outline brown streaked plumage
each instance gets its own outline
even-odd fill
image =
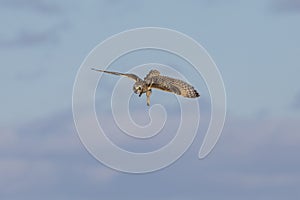
[[[102,70],[93,68],[91,69],[93,70],[120,76],[124,76],[132,79],[136,81],[133,87],[133,91],[140,96],[144,93],[146,93],[147,99],[147,104],[149,107],[150,103],[150,97],[152,92],[152,88],[159,89],[165,91],[170,92],[189,98],[195,98],[200,96],[200,95],[194,88],[194,87],[187,83],[181,80],[173,78],[166,76],[162,76],[158,70],[152,70],[148,73],[144,79],[144,80],[138,77],[137,75],[133,74],[122,73]]]

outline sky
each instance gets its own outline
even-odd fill
[[[300,0],[211,1],[205,0],[169,1],[149,1],[89,0],[85,1],[31,0],[0,0],[0,67],[1,103],[0,126],[0,198],[12,200],[25,199],[154,199],[257,199],[299,199],[300,171],[299,153],[300,149],[300,86],[299,81],[300,63],[299,59],[300,51]],[[179,31],[193,38],[205,48],[220,70],[226,90],[227,98],[227,116],[223,132],[219,141],[210,155],[201,161],[197,157],[210,114],[209,96],[204,83],[192,77],[188,78],[204,95],[198,100],[203,117],[196,139],[186,153],[177,161],[167,168],[151,173],[137,175],[119,172],[107,167],[95,159],[85,148],[78,136],[72,116],[72,91],[77,71],[85,58],[94,47],[112,35],[129,29],[149,26],[169,28]],[[161,52],[144,51],[120,60],[114,64],[124,64],[124,69],[129,70],[130,66],[150,61],[170,65],[179,70],[185,63]],[[108,127],[112,122],[106,95],[110,93],[111,84],[119,80],[117,76],[104,82],[103,93],[96,94],[98,118]],[[113,128],[111,139],[127,148],[137,150],[147,144],[118,137],[118,128]],[[133,118],[145,120],[145,100],[132,97],[130,107],[133,113]],[[154,102],[164,104],[174,100],[172,96],[158,92],[152,98]],[[150,142],[146,148],[148,150],[161,145],[173,136],[169,135]],[[176,106],[166,106],[171,120],[178,120],[178,111]],[[173,131],[169,124],[165,129],[166,134]],[[193,71],[186,71],[185,77],[191,75]]]

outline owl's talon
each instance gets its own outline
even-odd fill
[[[147,100],[147,104],[149,107],[150,103],[150,96],[152,92],[153,91],[149,90],[146,92]]]

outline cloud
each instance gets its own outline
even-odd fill
[[[63,24],[59,24],[49,28],[45,30],[39,31],[26,30],[21,31],[14,36],[13,38],[8,39],[0,39],[0,48],[8,48],[25,47],[34,46],[44,44],[57,44],[59,41],[59,36],[58,32],[68,26],[64,23]]]
[[[0,4],[1,8],[4,12],[2,17],[10,19],[9,23],[10,25],[4,32],[0,40],[0,48],[8,48],[25,47],[34,46],[42,44],[57,44],[59,41],[59,32],[69,26],[66,19],[66,15],[59,15],[64,12],[62,12],[62,5],[55,3],[51,1],[39,0],[30,0],[26,1],[18,0],[0,0]],[[27,23],[20,23],[19,18],[21,18]],[[30,11],[28,12],[20,12],[20,10]],[[11,16],[13,12],[17,16]],[[43,15],[48,14],[45,16]]]
[[[52,34],[47,31],[37,33],[35,32],[22,31],[24,32],[19,33],[15,38],[8,40],[0,41],[0,46],[1,48],[16,47],[20,47],[37,45],[47,43],[57,43],[58,41],[58,40],[57,36]]]
[[[290,106],[291,109],[296,110],[300,110],[300,92],[298,92],[295,96]]]
[[[2,198],[9,199],[37,199],[47,194],[49,199],[54,196],[59,198],[61,194],[65,196],[65,192],[58,192],[63,188],[70,191],[72,187],[73,181],[78,181],[77,187],[84,188],[84,183],[89,184],[101,185],[113,179],[117,173],[103,166],[94,160],[86,151],[77,136],[70,112],[63,112],[46,118],[13,127],[1,127],[0,154],[1,159],[0,164],[0,193]]]
[[[300,10],[300,0],[273,0],[272,2],[272,6],[273,10],[277,11],[278,12],[299,12]]]
[[[26,9],[44,14],[52,14],[52,15],[61,13],[62,12],[62,8],[57,4],[54,4],[54,3],[50,1],[40,0],[25,0],[27,1],[19,0],[1,0],[0,3],[1,4],[9,8],[18,9]]]
[[[282,199],[288,190],[291,197],[300,193],[295,189],[300,183],[300,162],[298,158],[300,147],[299,123],[297,119],[274,118],[250,119],[236,118],[232,115],[228,116],[224,131],[220,140],[211,154],[203,160],[198,160],[197,155],[203,136],[199,134],[190,149],[179,160],[169,167],[154,173],[135,175],[120,173],[106,167],[97,161],[85,150],[78,137],[73,122],[70,110],[28,123],[14,127],[1,127],[0,154],[1,158],[0,165],[0,194],[7,199],[39,199],[44,196],[50,199],[64,199],[68,198],[81,199],[97,199],[101,198],[118,199],[128,199],[144,197],[159,199],[199,199],[199,197],[214,199],[265,199]],[[124,139],[130,145],[135,144]],[[90,116],[85,116],[87,121]]]

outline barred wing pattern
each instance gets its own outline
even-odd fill
[[[153,76],[152,75],[151,80],[152,85],[151,88],[161,89],[160,90],[171,92],[188,98],[195,98],[200,96],[198,92],[196,91],[194,87],[187,83],[181,80],[172,78],[171,77],[156,75],[158,76]]]

